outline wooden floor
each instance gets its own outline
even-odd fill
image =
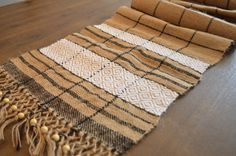
[[[25,1],[23,0],[0,0],[0,7],[3,6],[4,6],[16,3]]]
[[[201,83],[186,95],[175,102],[163,116],[157,128],[129,151],[124,156],[236,156],[236,53],[232,53],[227,55],[223,61],[206,72]],[[32,2],[22,3],[0,8],[0,62],[3,63],[8,59],[12,57],[17,56],[25,51],[37,48],[47,45],[61,38],[70,33],[78,31],[85,26],[100,23],[111,16],[115,11],[118,6],[130,4],[130,0],[37,0],[33,0]],[[10,156],[14,155],[21,156],[28,156],[26,144],[21,151],[17,152],[13,149],[10,143],[10,131],[7,129],[7,141],[0,143],[0,156]]]

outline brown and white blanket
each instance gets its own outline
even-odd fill
[[[236,39],[236,25],[178,4],[183,2],[173,2],[162,0],[133,0],[131,8],[124,6],[119,8],[114,16],[100,25],[88,26],[79,33],[72,34],[46,47],[30,51],[0,66],[0,139],[4,140],[4,129],[9,125],[13,124],[12,133],[12,140],[14,147],[20,148],[22,138],[26,138],[31,155],[77,155],[81,156],[104,155],[120,155],[137,143],[157,125],[161,116],[176,99],[184,94],[199,83],[203,74],[207,69],[221,60],[226,52],[230,50]],[[235,9],[235,1],[231,0],[227,8]]]

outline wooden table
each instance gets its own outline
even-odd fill
[[[186,95],[175,102],[163,116],[159,124],[155,130],[125,154],[125,156],[219,156],[236,156],[236,53],[231,53],[226,56],[223,61],[206,72],[201,83]],[[119,6],[124,5],[130,5],[131,0],[38,0],[26,3],[22,3],[0,8],[0,62],[3,63],[9,58],[17,56],[25,51],[45,46],[73,32],[77,32],[82,28],[88,25],[99,24],[112,15]],[[15,151],[11,146],[10,131],[8,128],[6,141],[0,143],[0,156],[11,156],[15,154],[19,156],[25,156],[29,155],[27,145],[19,152]]]

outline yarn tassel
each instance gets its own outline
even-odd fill
[[[30,94],[28,90],[25,87],[21,86],[15,81],[5,72],[0,68],[0,87],[1,91],[0,100],[0,140],[4,140],[4,131],[9,124],[13,124],[12,131],[12,140],[13,146],[19,149],[22,147],[22,139],[24,135],[29,146],[29,151],[30,155],[35,156],[42,156],[44,155],[55,156],[80,155],[78,156],[93,155],[107,155],[111,156],[118,155],[112,148],[108,148],[108,145],[103,144],[90,135],[83,131],[75,128],[71,122],[68,122],[55,111],[51,108],[45,106],[41,106],[37,98]],[[3,101],[4,98],[8,98],[10,102]]]
[[[12,129],[12,139],[13,147],[16,147],[17,149],[22,147],[21,140],[21,131],[23,127],[27,120],[25,118],[24,120],[14,125]]]
[[[51,132],[46,136],[47,148],[47,155],[50,156],[55,156],[56,146],[56,142],[52,140],[50,136],[52,132]]]

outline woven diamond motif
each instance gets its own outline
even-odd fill
[[[168,58],[172,58],[171,59],[180,63],[186,66],[190,67],[195,70],[201,73],[203,73],[210,65],[201,61],[187,56],[179,53],[176,53],[172,55]]]
[[[170,90],[163,86],[146,79],[142,78],[140,78],[140,79],[136,81],[120,94],[119,97],[149,112],[160,116],[168,107],[178,96],[179,95],[175,92]]]
[[[129,43],[136,45],[140,45],[140,46],[144,44],[144,43],[148,41],[149,40],[146,40],[138,36],[125,32],[121,34],[116,37],[118,38]]]
[[[85,50],[84,52],[78,55],[73,59],[62,65],[62,66],[76,75],[81,77],[85,79],[87,79],[98,71],[104,66],[110,62],[108,59],[101,57],[98,55],[88,50]]]
[[[73,57],[79,53],[83,52],[85,50],[84,48],[69,41],[65,39],[63,39],[47,47],[40,49],[40,52],[47,56],[59,64],[62,64]]]
[[[97,25],[93,26],[105,32],[114,36],[116,36],[125,32],[118,29],[112,27],[106,24],[102,24],[101,25]]]
[[[139,77],[129,72],[120,66],[112,62],[103,69],[98,73],[96,75],[89,79],[89,81],[102,88],[115,95],[117,95],[127,86],[131,84]]]
[[[174,53],[174,51],[161,45],[157,44],[153,42],[149,41],[150,42],[147,42],[142,46],[147,49],[163,56],[169,56]]]

